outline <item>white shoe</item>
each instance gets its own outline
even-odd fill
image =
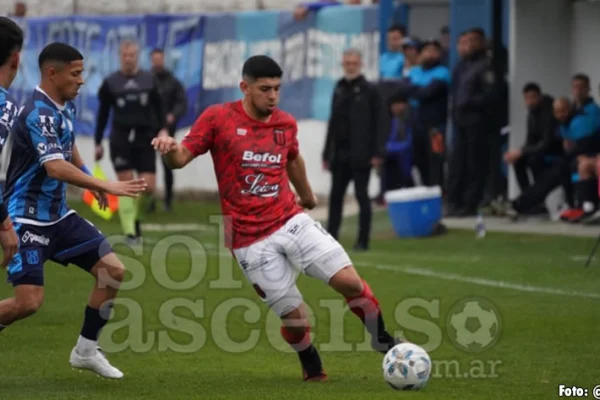
[[[70,356],[70,363],[73,368],[89,370],[94,372],[102,377],[112,379],[121,379],[124,375],[121,371],[114,367],[109,363],[101,349],[97,348],[95,353],[92,356],[84,357],[80,355],[74,347]]]

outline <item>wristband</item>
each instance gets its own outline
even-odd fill
[[[4,221],[9,216],[8,213],[6,206],[4,203],[0,203],[0,221]],[[12,224],[11,225],[12,227]]]
[[[87,174],[87,175],[92,176],[92,174],[90,170],[88,169],[86,165],[83,165],[80,167],[81,171],[82,171]]]

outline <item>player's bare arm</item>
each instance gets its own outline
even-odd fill
[[[78,187],[95,191],[104,192],[119,196],[136,197],[139,193],[144,191],[146,187],[145,181],[141,179],[119,182],[109,182],[98,179],[88,175],[72,164],[62,159],[56,159],[47,161],[43,164],[48,175],[53,178],[58,180],[63,181]]]
[[[167,135],[162,135],[152,140],[151,142],[154,149],[160,153],[168,166],[172,169],[181,169],[191,162],[195,157],[186,147],[180,144],[173,138]]]
[[[299,154],[293,160],[289,160],[286,166],[286,168],[289,179],[296,190],[300,199],[299,204],[305,208],[309,209],[313,209],[317,204],[316,198],[308,181],[306,171],[305,162],[302,156]]]

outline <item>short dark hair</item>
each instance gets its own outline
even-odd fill
[[[399,24],[394,24],[388,28],[388,33],[393,32],[399,32],[403,35],[401,36],[406,36],[407,34],[407,30],[406,26]]]
[[[253,56],[247,59],[244,64],[242,70],[242,76],[245,78],[254,80],[262,78],[282,78],[283,72],[278,63],[271,58],[265,55],[256,55],[258,56]]]
[[[6,17],[0,17],[0,65],[4,65],[14,51],[20,51],[23,45],[24,36],[22,29],[12,20]]]
[[[574,81],[582,81],[588,85],[589,87],[590,83],[590,79],[588,75],[582,73],[578,73],[573,76],[571,80]]]
[[[158,53],[160,54],[164,54],[164,50],[160,48],[153,48],[150,54],[152,54],[150,55]]]
[[[480,27],[474,27],[470,29],[469,28],[468,33],[474,34],[478,36],[480,36],[480,38],[485,39],[486,35],[484,30]]]
[[[40,68],[47,62],[57,62],[61,63],[66,64],[79,60],[83,60],[83,55],[75,48],[67,44],[59,42],[53,42],[45,47],[41,52],[38,59],[38,63]]]
[[[524,94],[530,92],[536,92],[537,94],[541,94],[541,89],[540,85],[534,82],[527,82],[523,87],[522,91]]]

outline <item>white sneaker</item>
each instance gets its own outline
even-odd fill
[[[112,379],[121,379],[124,375],[121,371],[114,367],[109,363],[101,349],[97,347],[95,354],[88,357],[84,357],[80,355],[74,347],[70,356],[70,363],[73,368],[89,370],[94,372],[102,377]]]

